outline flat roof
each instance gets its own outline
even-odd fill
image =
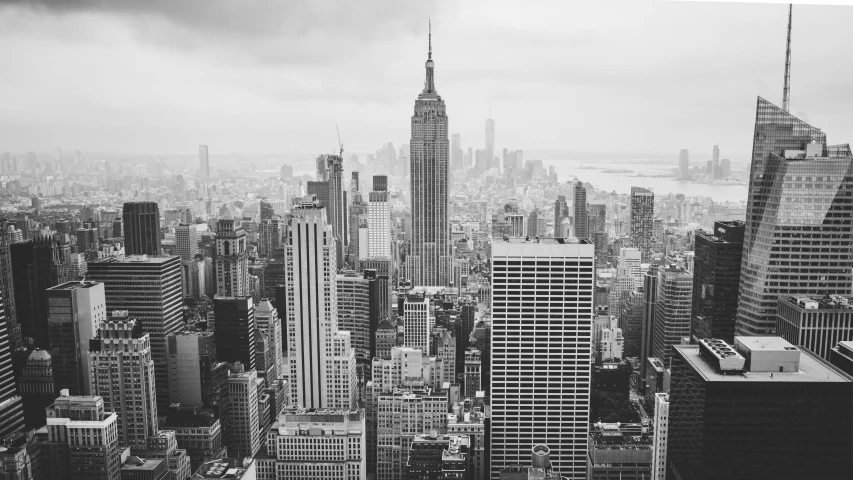
[[[175,258],[181,258],[178,256],[160,255],[156,256],[150,255],[134,255],[130,256],[126,256],[124,260],[120,260],[115,257],[107,257],[96,259],[89,263],[89,265],[106,264],[116,263],[121,264],[159,264],[167,262]]]
[[[674,345],[673,347],[686,361],[698,373],[707,381],[712,382],[775,382],[784,383],[793,382],[816,383],[840,383],[853,382],[853,378],[849,377],[816,356],[806,350],[800,350],[799,371],[795,372],[745,372],[737,374],[721,374],[701,356],[698,345]],[[742,342],[745,338],[750,348],[754,350],[777,350],[790,344],[780,337],[771,337],[779,340],[768,340],[769,337],[738,337]]]
[[[48,288],[47,290],[54,291],[60,291],[81,289],[94,287],[94,286],[103,284],[102,282],[90,281],[69,281],[53,287]]]

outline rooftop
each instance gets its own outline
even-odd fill
[[[48,288],[48,290],[53,291],[61,291],[68,290],[85,289],[94,287],[98,285],[102,285],[102,282],[86,281],[69,281],[53,287]]]
[[[847,376],[807,350],[800,350],[799,369],[795,372],[786,372],[746,371],[736,374],[722,374],[712,365],[700,356],[700,347],[696,345],[673,345],[674,350],[683,357],[688,364],[708,382],[791,382],[814,383],[841,382],[853,382],[853,378]],[[737,337],[746,346],[754,351],[774,350],[783,347],[791,345],[780,337]]]
[[[804,296],[798,297],[791,297],[783,296],[779,298],[779,302],[787,304],[801,310],[823,310],[827,309],[838,310],[849,310],[853,309],[853,303],[851,303],[851,298],[838,295],[828,295],[821,297]]]

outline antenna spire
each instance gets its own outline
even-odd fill
[[[791,52],[791,37],[792,15],[792,4],[789,4],[789,14],[787,34],[786,56],[784,80],[783,97],[783,103],[782,107],[785,112],[789,112],[790,82]]]
[[[431,19],[429,19],[429,29],[428,40],[429,44],[428,55],[428,60],[431,60],[431,55],[432,51],[431,44]]]

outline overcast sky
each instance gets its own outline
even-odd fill
[[[781,104],[787,10],[786,5],[659,2],[655,1],[383,0],[308,1],[282,0],[68,0],[23,2],[0,0],[0,151],[48,151],[54,147],[100,152],[194,154],[199,143],[209,144],[211,153],[326,153],[336,148],[336,123],[347,152],[373,152],[384,142],[408,143],[414,101],[423,86],[428,20],[431,16],[437,89],[447,103],[451,132],[462,134],[463,147],[484,148],[484,121],[492,108],[498,148],[677,156],[679,148],[689,148],[693,157],[709,156],[713,143],[720,143],[723,155],[743,160],[751,149],[756,95]],[[853,6],[794,6],[791,110],[826,132],[831,143],[853,142],[853,28]]]

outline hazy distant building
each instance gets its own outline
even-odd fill
[[[199,145],[199,177],[203,180],[209,179],[209,169],[208,146],[206,145]]]
[[[124,243],[125,255],[137,255],[141,254],[156,255],[161,254],[160,221],[159,205],[155,202],[126,202],[123,207],[122,218],[124,234]]]
[[[555,205],[554,234],[554,238],[562,238],[562,230],[561,226],[564,220],[569,217],[568,206],[565,196],[561,195],[558,195]]]
[[[845,198],[846,192],[853,188],[853,157],[849,145],[827,145],[825,134],[759,97],[758,102],[746,217],[736,330],[736,335],[763,335],[775,333],[777,298],[783,296],[836,294],[849,296],[853,273],[853,204]]]
[[[413,231],[411,246],[411,257],[406,260],[419,264],[412,270],[418,277],[409,279],[417,286],[446,285],[450,260],[450,232],[448,214],[449,197],[448,192],[448,119],[444,100],[437,93],[434,78],[434,65],[431,55],[431,39],[426,68],[426,77],[423,91],[417,98],[411,124],[410,158],[411,164],[410,184]]]
[[[679,156],[679,174],[680,179],[685,180],[690,179],[689,168],[689,154],[688,149],[681,149]]]
[[[631,226],[630,235],[633,246],[641,250],[643,263],[649,261],[653,239],[654,198],[654,194],[648,189],[637,187],[631,187],[631,207],[630,214]]]
[[[589,231],[587,205],[587,192],[581,181],[576,181],[573,186],[573,190],[574,200],[573,204],[574,208],[574,237],[579,238],[590,238]]]
[[[487,162],[486,168],[489,170],[496,167],[495,162],[495,122],[491,117],[486,120],[485,129],[485,151]]]
[[[462,170],[466,167],[463,162],[463,151],[461,145],[461,138],[460,134],[451,134],[451,170],[457,171]]]

